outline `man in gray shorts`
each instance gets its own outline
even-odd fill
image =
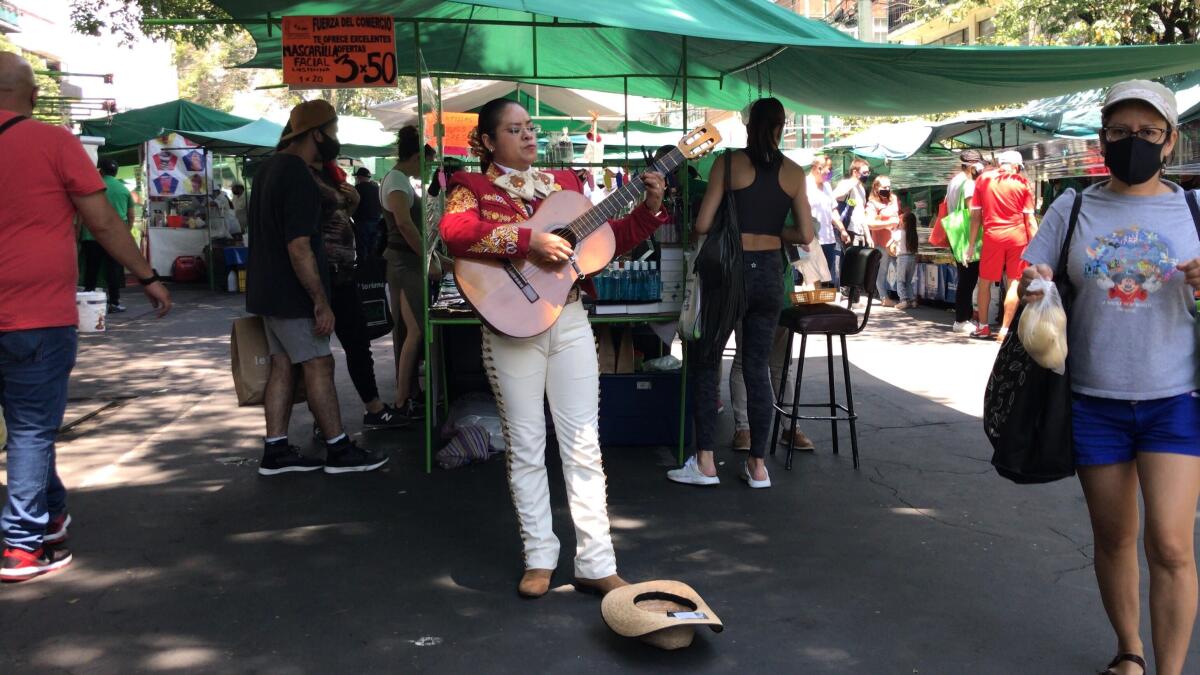
[[[264,476],[321,470],[331,474],[377,470],[389,460],[386,454],[358,447],[344,432],[334,382],[330,338],[335,322],[329,302],[330,282],[321,235],[322,200],[313,173],[338,156],[337,117],[331,105],[321,99],[298,104],[292,111],[276,153],[258,168],[248,210],[250,245],[247,273],[247,310],[263,317],[271,356],[271,368],[265,394],[266,437],[259,473]],[[297,370],[302,371],[309,407],[326,437],[326,459],[306,457],[287,440]]]

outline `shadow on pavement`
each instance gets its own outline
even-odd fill
[[[255,474],[262,423],[259,409],[236,409],[227,378],[227,321],[237,310],[227,301],[192,307],[168,326],[136,321],[87,346],[73,392],[91,399],[120,388],[139,397],[73,428],[60,449],[65,478],[71,491],[73,567],[62,574],[0,589],[2,670],[125,673],[140,671],[255,672],[610,672],[654,669],[693,672],[974,673],[1095,671],[1111,656],[1111,641],[1091,571],[1090,534],[1077,484],[1017,487],[994,476],[979,420],[854,369],[863,466],[853,471],[844,426],[841,456],[830,454],[828,424],[806,426],[819,450],[797,456],[794,471],[784,471],[782,452],[769,462],[775,488],[750,491],[735,478],[743,455],[720,451],[722,485],[714,489],[679,486],[664,479],[675,458],[669,449],[605,449],[612,528],[622,575],[631,580],[674,578],[694,585],[726,623],[723,634],[700,630],[692,648],[668,653],[617,636],[604,626],[596,599],[571,591],[573,538],[557,458],[548,461],[556,528],[563,543],[554,592],[537,601],[521,600],[514,591],[522,567],[519,539],[501,459],[426,476],[418,431],[366,433],[361,442],[392,451],[388,471],[350,476],[290,475],[263,480]],[[806,365],[806,390],[823,392],[823,358]],[[358,411],[343,371],[338,380],[347,418]],[[306,447],[307,413],[297,408],[292,437]]]

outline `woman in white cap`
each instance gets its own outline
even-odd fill
[[[1195,291],[1200,290],[1200,221],[1195,221],[1184,189],[1161,176],[1178,137],[1176,100],[1170,90],[1150,81],[1128,81],[1112,86],[1102,109],[1101,149],[1112,179],[1083,190],[1075,230],[1067,238],[1076,192],[1070,189],[1052,204],[1039,231],[1024,255],[1030,266],[1021,278],[1020,291],[1024,303],[1037,298],[1027,287],[1036,278],[1052,278],[1065,249],[1071,300],[1068,320],[1069,362],[1072,383],[1075,460],[1089,510],[1095,542],[1095,568],[1103,603],[1117,636],[1117,655],[1105,673],[1146,673],[1143,644],[1139,632],[1138,491],[1145,502],[1145,551],[1150,573],[1150,621],[1157,674],[1171,675],[1183,672],[1197,607],[1197,577],[1193,541],[1200,481],[1200,351],[1197,346]]]

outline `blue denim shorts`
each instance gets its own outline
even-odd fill
[[[1200,456],[1200,392],[1193,392],[1167,398],[1141,401],[1114,400],[1077,394],[1073,395],[1073,427],[1076,464],[1080,466],[1115,464],[1131,461],[1141,452],[1157,452]]]

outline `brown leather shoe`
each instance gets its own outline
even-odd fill
[[[813,443],[800,429],[796,429],[794,436],[793,448],[797,450],[808,451],[815,451],[815,446]]]
[[[751,440],[750,431],[748,430],[736,430],[731,443],[732,449],[735,451],[749,451],[751,444]]]
[[[549,590],[553,570],[545,569],[530,568],[525,571],[518,586],[518,593],[521,597],[528,598],[538,598],[546,594]]]
[[[574,580],[575,589],[580,592],[596,595],[602,597],[613,590],[630,584],[615,574],[598,579],[588,579],[576,577]]]

